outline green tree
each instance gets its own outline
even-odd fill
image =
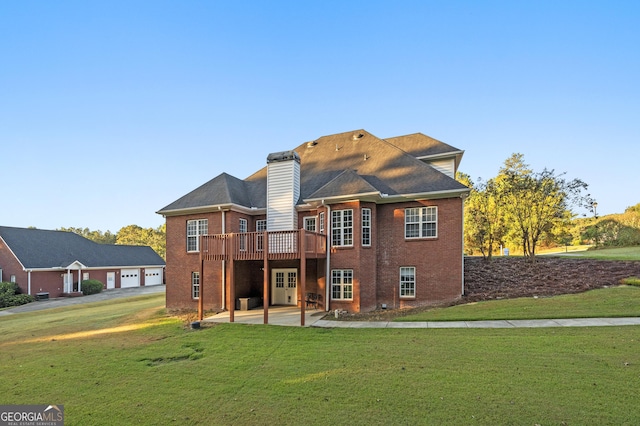
[[[534,260],[537,246],[542,239],[552,234],[554,229],[565,229],[572,216],[571,211],[572,207],[580,206],[590,208],[592,201],[589,195],[582,195],[589,185],[578,179],[566,180],[563,174],[557,174],[552,170],[545,169],[541,172],[533,172],[525,162],[522,154],[514,154],[506,160],[497,179],[499,189],[503,202],[506,221],[511,224],[511,235],[519,241],[524,255]]]
[[[59,231],[72,232],[82,236],[90,240],[100,244],[116,244],[116,235],[112,234],[108,229],[104,234],[101,230],[92,231],[88,228],[78,228],[72,227],[66,228],[62,227],[58,229]]]
[[[164,224],[156,228],[143,228],[137,225],[129,225],[122,228],[117,232],[116,244],[125,245],[138,245],[149,246],[164,259],[166,255],[166,225]]]
[[[485,259],[490,260],[495,250],[502,240],[506,231],[504,220],[504,210],[501,195],[498,190],[498,187],[493,179],[485,182],[479,179],[477,184],[467,184],[473,189],[465,203],[465,242],[466,246],[471,252],[478,251],[482,254]]]

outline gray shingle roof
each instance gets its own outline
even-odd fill
[[[338,134],[325,136],[313,141],[303,143],[294,150],[300,157],[300,204],[305,200],[378,192],[389,195],[402,195],[465,190],[465,186],[415,157],[446,154],[459,155],[460,150],[419,133],[390,139],[380,139],[362,129]],[[160,210],[161,215],[184,209],[222,205],[231,203],[249,207],[266,208],[266,197],[267,166],[242,181],[224,173]]]
[[[165,262],[154,250],[147,246],[108,245],[96,243],[72,232],[6,227],[0,226],[0,236],[26,269],[50,269],[65,268],[77,260],[87,267],[92,267],[164,266]]]

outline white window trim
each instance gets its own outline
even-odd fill
[[[320,212],[319,215],[319,233],[324,234],[325,234],[325,212]]]
[[[372,210],[369,208],[363,208],[361,212],[361,242],[363,247],[371,247],[372,239]],[[365,242],[365,229],[369,230],[368,231],[368,242]],[[369,213],[367,219],[368,225],[365,226],[365,212]]]
[[[423,207],[417,207],[405,208],[405,216],[404,231],[405,239],[433,239],[438,238],[438,211],[437,206],[427,206]],[[407,236],[407,224],[418,224],[418,236]],[[418,222],[408,222],[408,212],[411,210],[418,210]],[[426,232],[426,224],[435,224],[435,235],[429,236],[423,236],[423,233]],[[428,211],[430,210],[434,210],[435,220],[433,221],[429,221],[423,220],[423,217],[429,214]]]
[[[331,242],[333,247],[353,247],[353,209],[345,209],[341,210],[336,210],[332,211],[331,226]],[[344,220],[345,212],[350,212],[351,216],[351,225],[347,227],[344,226]],[[351,229],[350,237],[350,241],[349,245],[344,243],[345,239],[345,230]],[[335,240],[334,238],[335,232],[339,232],[340,240],[340,244],[335,244]],[[333,221],[333,219],[336,215],[340,216],[339,226],[336,226]]]
[[[239,234],[243,234],[247,233],[248,229],[248,223],[247,219],[243,218],[239,218]],[[247,236],[241,236],[239,240],[239,246],[240,244],[239,250],[242,251],[246,251],[247,247]]]
[[[191,285],[192,299],[199,299],[200,295],[200,273],[198,272],[192,272],[191,275]]]
[[[308,217],[303,217],[303,225],[304,229],[310,232],[317,232],[318,227],[317,226],[317,217],[315,216],[306,216]],[[313,226],[314,230],[310,231],[307,227],[308,222],[309,223],[313,223]]]
[[[200,251],[199,242],[200,244],[200,236],[208,234],[208,219],[195,219],[193,220],[188,220],[186,225],[187,229],[186,231],[187,233],[186,247],[188,252],[192,253]],[[189,238],[195,238],[195,250],[189,250]],[[190,225],[195,222],[195,235],[190,235],[189,231]]]
[[[402,299],[414,299],[416,296],[416,268],[409,266],[404,266],[399,268],[399,297]],[[403,274],[403,270],[412,271],[412,275],[413,279],[412,281],[404,281],[407,283],[412,283],[413,294],[409,295],[403,295],[403,279],[402,281]]]
[[[353,269],[333,269],[331,272],[331,299],[334,300],[345,301],[349,301],[353,300],[354,288],[354,284]],[[340,297],[334,297],[334,286],[340,286]],[[350,286],[351,297],[345,297],[345,286]],[[340,282],[335,285],[333,279],[336,272],[340,274],[339,278]],[[350,283],[345,283],[345,272],[349,272],[351,281]]]

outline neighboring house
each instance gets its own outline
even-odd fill
[[[166,218],[167,252],[167,278],[166,303],[168,308],[195,308],[213,310],[229,309],[232,321],[234,310],[264,300],[265,323],[269,305],[298,305],[302,310],[319,305],[323,310],[368,311],[378,308],[409,307],[454,300],[463,294],[463,202],[470,189],[453,179],[464,152],[420,133],[383,140],[363,130],[323,137],[303,144],[293,150],[268,155],[266,167],[243,180],[224,173],[158,211]]]
[[[165,263],[161,257],[148,246],[134,246],[99,244],[71,232],[7,227],[0,226],[0,281],[12,281],[18,283],[23,293],[28,294],[49,293],[50,297],[57,297],[80,290],[77,283],[87,279],[95,279],[101,281],[106,289],[145,286],[163,284],[163,271]]]

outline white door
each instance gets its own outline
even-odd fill
[[[115,272],[107,272],[107,278],[106,276],[107,285],[107,289],[114,289],[115,287]]]
[[[145,286],[159,285],[162,284],[162,268],[145,268]]]
[[[138,287],[140,285],[139,276],[139,269],[121,269],[121,283],[120,288]]]
[[[297,269],[293,268],[289,268],[285,269],[272,269],[272,305],[297,305]]]
[[[66,293],[71,293],[73,290],[73,274],[71,273],[66,273],[63,276],[64,286],[63,286],[65,294]]]

